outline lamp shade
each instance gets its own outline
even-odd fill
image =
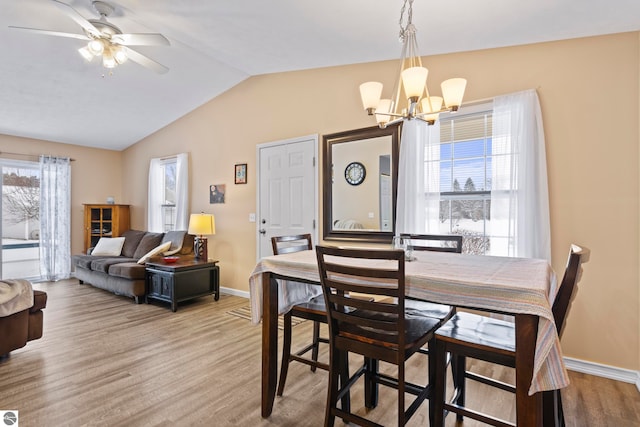
[[[411,67],[402,71],[401,76],[407,98],[420,98],[424,91],[426,84],[428,73],[428,69],[423,67]]]
[[[376,115],[376,120],[378,124],[383,125],[387,123],[391,120],[391,115],[381,114],[379,113],[387,113],[391,111],[392,107],[392,103],[391,99],[385,99],[380,100],[378,105],[376,109],[377,114]]]
[[[461,105],[465,90],[466,86],[466,79],[462,78],[453,78],[442,82],[441,85],[442,93],[444,98],[444,102],[447,107],[457,107]]]
[[[215,220],[214,215],[210,214],[201,213],[199,214],[191,214],[188,229],[188,234],[199,235],[211,235],[215,234]]]
[[[365,110],[371,109],[375,110],[378,105],[380,101],[383,85],[382,83],[370,81],[360,85],[360,90],[363,106]]]
[[[430,123],[434,122],[438,119],[439,113],[442,107],[443,101],[443,97],[434,96],[429,97],[422,98],[421,104],[423,113],[432,113],[424,115],[422,119]]]

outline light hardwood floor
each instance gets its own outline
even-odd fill
[[[326,389],[326,372],[311,373],[306,366],[292,363],[283,397],[276,398],[273,414],[268,420],[260,417],[260,362],[261,328],[226,312],[248,303],[244,298],[222,295],[218,303],[208,296],[180,305],[176,313],[172,313],[167,304],[158,303],[135,305],[132,300],[69,280],[56,283],[34,284],[35,288],[47,291],[49,300],[44,313],[44,338],[29,343],[0,365],[0,410],[19,410],[20,427],[46,426],[319,426],[323,424]],[[571,372],[571,386],[563,391],[567,426],[640,426],[640,394],[633,385]],[[467,403],[509,419],[515,419],[513,395],[470,383]],[[382,388],[379,407],[369,415],[379,422],[392,426],[395,412],[395,391]],[[410,426],[428,425],[426,404],[411,421]],[[311,336],[311,322],[306,322],[294,328],[294,336]],[[410,369],[423,379],[427,372],[423,357]],[[508,379],[513,374],[507,368],[497,368],[491,373]],[[363,401],[359,390],[352,398],[354,408]],[[487,365],[478,365],[488,374],[495,368]],[[447,418],[447,426],[456,426],[454,416]],[[479,425],[466,420],[464,426]]]

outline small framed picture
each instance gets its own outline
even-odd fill
[[[236,164],[235,167],[235,184],[246,184],[247,182],[247,164],[245,163],[243,164]]]
[[[213,185],[210,185],[210,204],[226,203],[225,202],[225,184],[217,184]]]

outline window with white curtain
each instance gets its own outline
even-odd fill
[[[494,98],[492,102],[480,105],[468,106],[456,113],[442,114],[434,127],[413,119],[403,124],[399,159],[396,233],[463,234],[463,252],[468,253],[537,258],[550,260],[550,226],[545,143],[541,109],[536,91],[531,89]]]
[[[174,230],[187,230],[188,174],[188,154],[179,154],[179,155],[166,158],[151,159],[149,173],[149,195],[148,218],[148,230],[156,232],[164,232]]]
[[[486,254],[490,245],[489,233],[491,228],[491,214],[492,140],[492,104],[488,103],[474,108],[471,113],[443,115],[440,124],[440,157],[425,160],[425,170],[440,169],[439,189],[440,193],[438,230],[438,234],[459,234],[464,236],[464,249],[465,253]]]

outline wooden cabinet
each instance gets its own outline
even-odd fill
[[[130,209],[129,205],[104,204],[84,204],[84,251],[86,252],[90,247],[94,247],[101,237],[117,237],[130,228]]]
[[[146,281],[147,299],[154,299],[171,303],[171,308],[174,313],[177,309],[177,303],[203,296],[213,294],[215,302],[219,300],[220,293],[218,260],[202,261],[189,257],[183,258],[172,264],[165,263],[161,258],[156,258],[146,263]]]

